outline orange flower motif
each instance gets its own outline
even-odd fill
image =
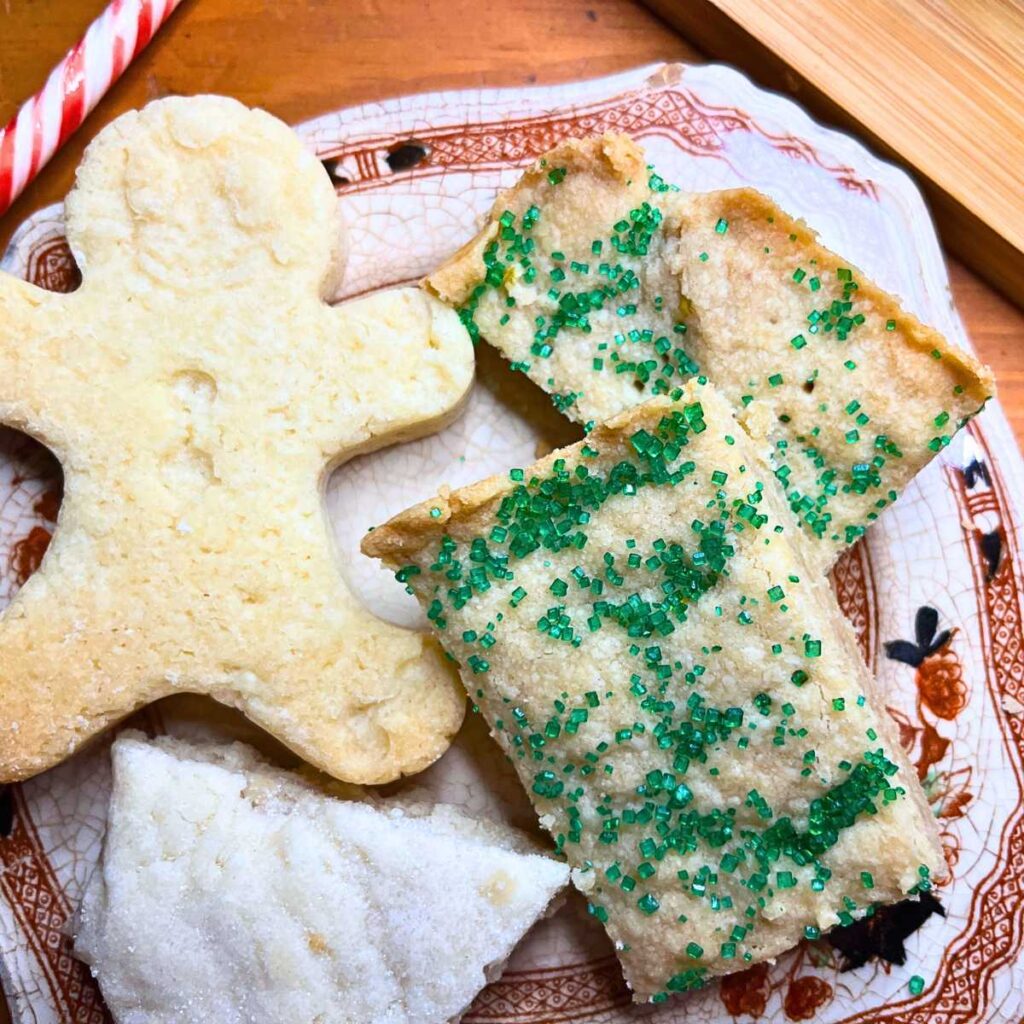
[[[746,1014],[756,1018],[761,1016],[766,1008],[771,989],[768,977],[769,965],[762,962],[742,971],[727,975],[720,982],[719,993],[727,1011],[734,1017]]]
[[[954,630],[938,631],[938,611],[928,606],[921,606],[915,620],[915,642],[900,640],[886,642],[885,649],[888,657],[916,668],[916,680],[921,702],[933,715],[945,720],[953,720],[965,708],[968,692],[958,657],[951,644]]]
[[[40,526],[33,526],[28,535],[20,539],[12,546],[10,554],[10,561],[15,583],[20,588],[27,580],[38,568],[49,545],[51,538],[51,533],[46,529]]]
[[[814,1017],[819,1009],[830,1001],[833,995],[833,987],[817,976],[805,975],[795,979],[790,983],[785,996],[783,1006],[785,1014],[790,1020],[797,1021],[809,1020]]]

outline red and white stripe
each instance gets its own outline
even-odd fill
[[[53,70],[42,89],[27,101],[0,134],[0,214],[4,213],[21,192],[76,129],[182,0],[114,0],[91,25],[85,35]]]

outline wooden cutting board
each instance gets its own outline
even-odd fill
[[[859,0],[855,3],[814,0],[646,0],[647,4],[711,56],[738,66],[760,83],[793,95],[822,119],[854,131],[875,147],[912,170],[926,191],[945,245],[1020,305],[1024,303],[1024,4],[1017,0]]]

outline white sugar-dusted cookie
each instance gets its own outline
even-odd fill
[[[502,826],[470,820],[453,808],[377,807],[330,798],[295,776],[262,763],[248,747],[199,747],[168,740],[152,743],[126,734],[113,745],[114,784],[103,861],[89,886],[77,926],[75,953],[90,963],[117,1024],[270,1024],[440,1024],[457,1018],[568,879],[568,867],[534,850],[526,837]]]
[[[473,378],[472,346],[454,313],[412,289],[387,292],[333,309],[324,303],[337,268],[337,203],[323,168],[281,121],[222,97],[166,99],[115,120],[90,146],[67,204],[68,237],[83,272],[83,286],[71,295],[52,294],[0,274],[0,421],[35,435],[57,453],[65,471],[65,496],[56,536],[41,568],[0,618],[0,781],[24,778],[61,760],[96,732],[147,702],[174,691],[204,692],[240,710],[308,760],[343,780],[378,783],[422,768],[442,753],[461,721],[465,699],[432,639],[383,622],[358,604],[339,572],[320,491],[330,468],[362,452],[436,430],[457,412]]]

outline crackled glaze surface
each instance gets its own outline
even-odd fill
[[[632,1020],[709,1022],[746,1014],[769,1020],[970,1022],[1020,1018],[1024,1011],[1024,781],[1024,566],[1020,549],[1024,467],[1000,409],[994,404],[935,461],[833,573],[833,584],[854,623],[938,816],[953,880],[940,892],[948,916],[932,919],[909,940],[907,967],[866,966],[844,975],[830,946],[815,942],[727,983],[652,1010],[631,1008],[611,949],[575,900],[529,935],[500,980],[485,989],[465,1019],[472,1024],[536,1024],[571,1020],[616,1024]],[[818,228],[824,243],[848,256],[925,320],[965,345],[964,331],[950,301],[944,264],[923,202],[908,178],[845,137],[818,127],[791,103],[720,67],[653,68],[559,88],[431,94],[339,111],[298,128],[334,176],[348,229],[350,256],[342,298],[419,277],[469,237],[497,188],[510,184],[522,166],[563,136],[618,128],[637,136],[664,177],[690,190],[751,183]],[[62,931],[99,852],[107,778],[106,745],[101,743],[60,768],[9,791],[0,801],[0,968],[18,1024],[67,1024],[108,1020],[89,973],[69,956]],[[577,435],[532,386],[481,349],[479,380],[465,415],[440,435],[354,460],[335,474],[327,498],[344,572],[372,611],[400,624],[419,622],[411,597],[357,551],[364,529],[448,483],[458,485],[524,461]],[[0,430],[0,606],[42,559],[60,505],[59,471],[49,454],[21,436]],[[532,811],[477,718],[471,717],[453,749],[434,768],[386,791],[415,790],[532,828]],[[52,207],[22,227],[2,265],[49,288],[73,288],[78,277],[61,234],[60,210]],[[141,724],[150,730],[248,736],[243,722],[182,697],[147,711]],[[919,997],[907,991],[912,973],[927,979]]]

